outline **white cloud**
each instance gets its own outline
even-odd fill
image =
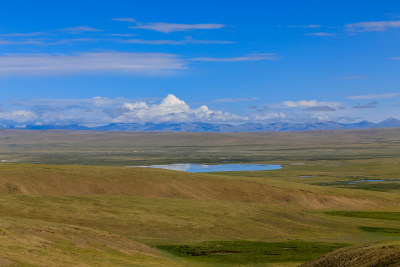
[[[41,32],[33,32],[31,33],[19,33],[5,34],[1,34],[0,36],[17,37],[32,37],[41,35],[45,35],[49,33]]]
[[[277,56],[275,54],[271,53],[261,53],[259,54],[250,54],[245,56],[228,58],[217,58],[209,57],[191,58],[192,61],[197,61],[216,62],[236,62],[251,61],[270,60],[278,60]]]
[[[318,102],[315,100],[308,100],[310,101],[304,100],[300,100],[302,101],[293,102],[295,101],[287,101],[283,102],[283,105],[288,108],[306,107],[313,107],[318,105]]]
[[[120,37],[129,37],[136,36],[136,34],[128,33],[130,34],[122,33],[112,33],[108,34],[100,34],[104,36]]]
[[[112,121],[114,123],[131,122],[171,122],[169,121],[178,122],[191,122],[195,121],[208,122],[223,122],[242,121],[246,119],[246,118],[220,111],[210,110],[207,106],[203,105],[198,108],[192,108],[182,100],[171,94],[170,94],[159,104],[148,105],[148,104],[144,102],[124,103],[119,116],[115,117]]]
[[[58,54],[7,54],[0,57],[0,75],[29,75],[36,74],[40,75],[63,74],[90,73],[107,73],[105,72],[132,74],[130,73],[158,74],[167,71],[182,69],[186,69],[186,64],[178,55],[159,53],[138,53],[116,52],[96,52],[94,53]]]
[[[139,24],[136,26],[132,26],[128,28],[137,29],[145,29],[157,31],[165,33],[167,33],[179,31],[202,30],[207,29],[219,29],[224,27],[227,25],[221,24],[212,23],[206,24],[184,24],[170,23],[159,22],[155,23]]]
[[[336,102],[320,102],[316,100],[303,100],[299,101],[286,101],[282,103],[284,108],[306,108],[306,111],[334,111],[334,109],[338,108],[342,105],[341,104]]]
[[[251,120],[258,122],[274,120],[282,120],[286,118],[286,114],[282,112],[267,112],[269,113],[257,114],[252,114],[251,116]]]
[[[309,25],[299,26],[302,28],[319,28],[323,26],[321,25],[311,24],[313,25]]]
[[[163,45],[176,45],[195,44],[232,44],[236,42],[229,41],[209,40],[202,40],[194,39],[190,37],[186,37],[185,39],[181,40],[146,40],[140,39],[122,40],[119,42],[126,43],[142,44]]]
[[[133,18],[113,18],[110,20],[125,22],[134,22],[137,20]]]
[[[322,37],[325,36],[333,36],[337,34],[334,33],[320,32],[317,32],[313,33],[308,33],[305,35],[316,36]]]
[[[315,24],[311,24],[309,25],[292,25],[286,26],[282,25],[278,25],[279,28],[285,28],[283,27],[290,28],[320,28],[324,26],[322,25]]]
[[[92,27],[86,26],[78,26],[76,27],[60,29],[58,30],[62,31],[79,32],[96,32],[103,31]]]
[[[8,120],[13,121],[17,123],[23,123],[27,121],[31,121],[37,119],[38,117],[36,113],[26,110],[15,110],[17,111],[1,112],[0,115],[0,119],[3,120]]]
[[[400,95],[400,93],[388,93],[384,94],[371,94],[365,95],[351,96],[347,97],[347,99],[352,100],[361,100],[376,99],[380,99],[391,98],[396,97]]]
[[[389,58],[389,60],[400,60],[400,57],[391,57],[393,58]]]
[[[400,21],[373,21],[369,22],[362,22],[346,24],[345,26],[346,30],[350,31],[361,32],[362,32],[385,31],[394,28],[400,28]]]
[[[33,40],[23,41],[16,41],[4,40],[0,40],[0,45],[25,45],[30,44],[39,45],[43,45],[44,43],[40,41]]]

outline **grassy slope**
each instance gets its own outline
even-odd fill
[[[363,231],[359,226],[395,228],[398,222],[375,220],[366,221],[361,218],[346,218],[327,214],[319,211],[332,210],[362,210],[367,211],[388,209],[400,211],[400,196],[396,194],[329,188],[276,179],[234,177],[206,174],[196,174],[143,168],[1,164],[0,168],[0,228],[5,236],[21,235],[17,245],[9,247],[9,239],[0,239],[0,245],[9,248],[5,258],[17,261],[22,259],[32,264],[40,264],[39,258],[52,260],[59,257],[57,253],[65,254],[65,266],[74,261],[90,265],[105,260],[104,265],[119,262],[143,262],[138,264],[182,264],[182,260],[163,256],[149,248],[141,247],[146,253],[138,249],[138,243],[128,243],[134,240],[154,245],[181,244],[211,240],[248,240],[271,241],[299,240],[355,243],[374,240],[387,240],[393,237]],[[81,253],[82,245],[79,239],[82,229],[87,230],[89,240],[99,240]],[[41,247],[32,253],[28,251],[31,240],[42,240],[34,246]],[[22,227],[3,227],[1,223],[17,221]],[[123,245],[113,244],[112,235],[121,241]],[[51,229],[52,235],[43,237],[41,233]],[[135,252],[126,253],[122,246],[126,246]],[[34,258],[18,257],[26,253]],[[50,240],[50,246],[42,246]],[[89,263],[84,262],[91,254]],[[37,225],[36,229],[31,227],[32,223]],[[103,247],[103,251],[98,250],[97,246]]]
[[[61,196],[86,195],[95,194],[137,196],[146,197],[230,201],[245,202],[300,209],[328,208],[333,209],[365,209],[383,206],[390,203],[395,206],[400,203],[400,199],[397,195],[371,192],[359,192],[355,190],[334,189],[276,179],[275,175],[281,170],[262,172],[264,175],[268,175],[275,179],[251,178],[237,176],[233,177],[208,174],[197,174],[165,170],[142,168],[114,167],[72,166],[26,165],[1,164],[0,169],[0,193],[32,194]]]

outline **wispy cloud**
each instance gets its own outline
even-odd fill
[[[34,40],[20,41],[3,40],[0,40],[0,45],[41,45],[45,44],[41,41]]]
[[[308,107],[304,110],[308,111],[325,112],[336,111],[336,109],[332,107],[328,106],[314,106],[312,107]]]
[[[389,60],[400,60],[400,57],[391,57],[393,58],[389,58]]]
[[[353,107],[353,108],[358,109],[367,109],[376,108],[376,105],[380,102],[376,101],[372,101],[374,102],[370,102],[366,104],[359,104]]]
[[[319,32],[316,32],[312,33],[308,33],[305,35],[314,36],[322,37],[327,36],[332,36],[336,35],[335,33]]]
[[[128,22],[134,22],[137,20],[133,18],[112,18],[111,20],[115,21]]]
[[[236,43],[231,41],[210,40],[202,40],[194,39],[191,37],[186,37],[185,39],[181,40],[148,40],[138,39],[122,40],[119,42],[128,43],[142,44],[161,45],[177,45],[196,44],[231,44]]]
[[[279,59],[278,58],[275,54],[271,53],[261,53],[259,54],[251,54],[244,56],[239,57],[223,58],[204,57],[196,58],[191,58],[192,61],[197,61],[216,62],[234,62],[253,61],[270,60],[274,61]]]
[[[312,24],[311,25],[307,25],[299,26],[301,28],[318,28],[322,27],[322,25]]]
[[[0,56],[0,75],[31,75],[35,74],[40,75],[63,74],[92,73],[123,73],[128,74],[132,73],[155,74],[159,74],[164,72],[188,68],[185,62],[178,55],[161,53],[135,53],[113,52],[97,52],[93,53],[57,54],[11,54]]]
[[[369,78],[365,75],[351,75],[349,76],[338,77],[338,79],[347,80],[365,79]]]
[[[396,97],[400,95],[400,93],[387,93],[383,94],[371,94],[365,95],[351,96],[347,97],[347,99],[352,100],[361,100],[376,99],[380,99],[391,98]]]
[[[76,43],[85,42],[93,42],[98,41],[98,39],[92,38],[73,38],[71,39],[66,39],[56,40],[51,42],[43,43],[43,45],[60,45]]]
[[[227,98],[217,99],[210,102],[211,103],[227,103],[242,102],[255,101],[259,99],[258,97],[251,97],[247,98]]]
[[[136,36],[136,34],[130,33],[129,34],[125,33],[111,33],[107,34],[100,34],[103,36],[121,37],[131,37]]]
[[[17,33],[5,34],[1,34],[0,36],[15,37],[32,37],[42,35],[46,35],[49,33],[45,32],[33,32],[31,33]]]
[[[396,28],[400,28],[400,20],[396,21],[378,21],[362,22],[346,24],[345,26],[346,30],[356,32],[365,32],[382,31],[386,31],[390,29]]]
[[[284,27],[289,28],[312,28],[316,29],[314,28],[319,28],[323,27],[323,25],[315,24],[311,24],[309,25],[294,25],[286,26],[280,25],[277,27],[282,28]]]
[[[226,25],[222,24],[211,23],[205,24],[184,24],[170,23],[159,22],[155,23],[139,24],[136,26],[132,26],[128,28],[137,29],[144,29],[162,32],[165,33],[175,32],[180,31],[203,30],[214,29],[220,29],[224,27],[226,27]]]
[[[61,31],[78,32],[98,32],[102,31],[102,30],[87,26],[79,26],[70,28],[58,29]]]

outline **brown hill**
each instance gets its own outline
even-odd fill
[[[397,240],[397,242],[374,244],[366,244],[344,248],[331,252],[305,264],[301,265],[303,267],[337,267],[341,266],[352,267],[375,267],[382,266],[389,267],[400,266],[400,244]]]

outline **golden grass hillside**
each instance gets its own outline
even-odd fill
[[[358,192],[354,190],[337,190],[298,183],[260,178],[233,177],[207,174],[197,174],[157,169],[120,167],[69,166],[2,164],[0,167],[0,194],[16,194],[62,196],[99,195],[120,195],[159,198],[165,198],[205,200],[232,201],[265,204],[270,206],[291,207],[298,209],[365,209],[384,206],[389,202],[394,206],[399,206],[400,198],[393,195],[373,192]]]
[[[188,265],[187,260],[175,257],[148,246],[172,244],[195,244],[199,242],[214,240],[248,240],[268,242],[274,241],[297,240],[320,242],[362,243],[367,241],[390,240],[392,236],[372,235],[361,230],[359,226],[396,228],[398,221],[342,217],[324,213],[331,210],[356,210],[363,211],[400,210],[400,198],[398,194],[324,187],[273,178],[280,170],[268,172],[271,178],[189,173],[146,168],[51,165],[0,164],[0,235],[1,263],[40,266],[113,266],[117,265],[140,266],[161,266]]]

